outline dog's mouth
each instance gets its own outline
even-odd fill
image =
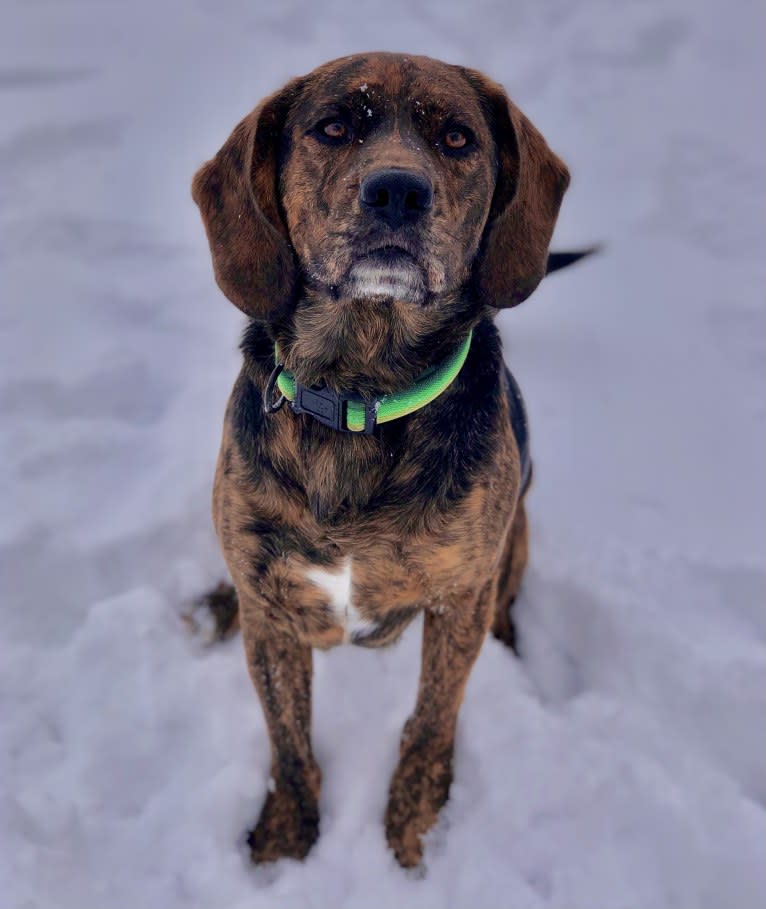
[[[417,264],[415,256],[413,252],[409,246],[402,244],[386,244],[369,248],[365,253],[363,258],[372,259],[382,262],[396,265],[404,261],[408,261]]]
[[[388,244],[369,250],[351,265],[346,283],[346,289],[349,296],[355,299],[370,298],[394,299],[418,303],[423,301],[427,292],[425,277],[422,268],[412,253],[402,246]]]

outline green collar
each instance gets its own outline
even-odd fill
[[[268,414],[278,410],[286,399],[295,413],[308,413],[320,422],[337,430],[345,431],[371,433],[376,425],[394,420],[418,410],[431,402],[445,391],[457,376],[466,360],[471,343],[472,331],[454,352],[440,363],[428,369],[407,389],[389,394],[377,399],[367,400],[356,394],[345,394],[332,391],[326,387],[304,387],[279,362],[279,351],[275,344],[275,360],[277,365],[272,373],[264,393],[264,409]],[[281,394],[279,400],[271,403],[275,384]]]

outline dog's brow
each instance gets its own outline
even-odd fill
[[[348,88],[346,92],[341,98],[342,102],[352,107],[365,106],[391,101],[390,92],[387,93],[383,86],[372,82],[368,83],[363,80],[357,80],[355,85]]]
[[[415,91],[408,101],[415,115],[424,117],[429,119],[442,121],[453,120],[469,125],[476,119],[478,112],[470,112],[463,103],[457,99],[450,98],[440,99],[434,98],[424,93],[420,95]]]
[[[351,106],[341,101],[325,100],[317,106],[313,106],[307,113],[308,117],[312,119],[336,116],[348,116]]]
[[[329,92],[318,98],[311,107],[309,116],[327,116],[343,112],[365,110],[377,107],[388,100],[379,87],[369,87],[362,80],[357,87],[345,91]]]

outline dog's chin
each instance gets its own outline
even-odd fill
[[[343,295],[354,300],[381,300],[400,301],[415,304],[423,304],[427,295],[427,289],[422,270],[409,255],[390,256],[373,254],[360,259],[351,267],[343,287]]]

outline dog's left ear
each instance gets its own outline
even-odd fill
[[[238,124],[220,151],[195,174],[192,185],[192,195],[200,210],[209,240],[216,281],[227,298],[253,319],[266,320],[278,317],[292,300],[297,274],[294,257],[278,200],[278,172],[280,148],[286,119],[291,105],[301,88],[304,80],[295,80],[269,98]]]
[[[562,199],[570,180],[568,168],[551,150],[540,133],[508,97],[501,86],[475,70],[462,70],[478,94],[495,139],[497,156],[496,188],[478,259],[476,277],[479,292],[485,301],[498,308],[516,306],[531,294],[545,275],[549,245]]]

